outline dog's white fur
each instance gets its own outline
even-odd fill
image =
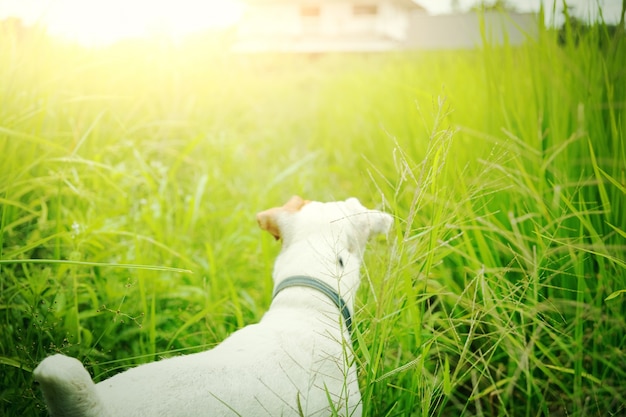
[[[244,416],[329,416],[335,411],[338,415],[361,416],[361,401],[350,338],[338,308],[329,298],[314,289],[299,287],[291,287],[278,293],[260,323],[247,326],[234,333],[212,350],[190,355],[175,357],[139,366],[95,384],[81,363],[76,359],[61,355],[54,355],[43,360],[33,373],[40,386],[50,413],[53,417],[186,417],[239,415]],[[256,215],[260,226],[282,241],[282,250],[276,261],[273,276],[275,285],[290,276],[305,275],[322,280],[337,290],[353,314],[354,298],[360,281],[359,270],[366,241],[370,235],[387,232],[392,222],[391,215],[367,209],[354,198],[341,202],[322,203],[305,201],[296,196],[283,206],[267,210]]]

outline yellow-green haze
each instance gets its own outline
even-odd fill
[[[60,352],[80,358],[98,381],[135,364],[209,348],[236,329],[259,320],[271,301],[271,266],[280,247],[256,227],[255,212],[284,203],[293,194],[322,201],[357,196],[364,204],[391,212],[397,221],[391,237],[373,242],[367,252],[356,316],[356,351],[366,416],[602,416],[626,414],[626,321],[626,215],[626,42],[623,31],[596,24],[590,28],[568,27],[563,36],[543,28],[523,46],[486,46],[480,50],[308,56],[274,55],[231,55],[198,40],[177,46],[124,43],[103,49],[84,49],[51,40],[36,32],[18,37],[3,33],[0,51],[0,415],[45,415],[39,392],[32,387],[30,370],[47,355]]]

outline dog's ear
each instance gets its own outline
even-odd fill
[[[362,254],[369,239],[376,235],[383,234],[387,235],[393,222],[392,216],[386,213],[376,210],[371,210],[365,209],[352,216],[351,221],[355,228],[354,233],[346,235],[348,239],[347,244],[348,251],[352,253]]]
[[[261,229],[267,231],[274,236],[276,240],[280,240],[281,236],[280,228],[278,222],[279,215],[286,213],[291,213],[299,211],[302,207],[310,202],[309,200],[305,200],[298,196],[293,196],[286,204],[281,207],[270,208],[257,214],[257,221]]]
[[[367,209],[355,198],[350,198],[345,201],[353,211],[360,214],[355,218],[359,221],[362,222],[360,226],[362,231],[366,232],[367,238],[380,234],[388,234],[393,222],[393,217],[386,213],[376,210],[371,210]]]
[[[388,234],[393,222],[393,217],[386,213],[380,211],[374,210],[368,210],[368,217],[370,229],[370,237],[374,235],[381,234]]]

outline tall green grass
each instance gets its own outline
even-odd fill
[[[310,199],[329,200],[354,196],[397,217],[393,235],[371,243],[366,256],[356,318],[356,351],[366,416],[471,416],[618,415],[626,412],[626,335],[624,291],[626,287],[626,75],[626,45],[623,33],[609,36],[602,24],[561,45],[555,32],[543,29],[524,46],[487,46],[481,50],[345,56],[229,56],[191,44],[153,48],[127,43],[97,51],[60,44],[37,34],[19,38],[5,36],[0,53],[0,368],[0,415],[45,415],[39,393],[32,387],[31,370],[45,355],[60,352],[80,358],[98,381],[135,364],[210,348],[236,329],[259,320],[271,301],[271,268],[279,247],[256,227],[254,214],[298,194]]]

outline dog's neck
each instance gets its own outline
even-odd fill
[[[331,287],[327,284],[317,279],[307,276],[298,275],[300,276],[292,276],[281,281],[278,284],[275,288],[273,298],[275,298],[282,291],[289,288],[307,288],[315,290],[326,296],[330,300],[333,302],[343,317],[343,323],[348,330],[352,335],[352,314],[346,304],[344,299]]]
[[[322,281],[336,291],[339,296],[343,298],[351,313],[354,313],[354,298],[360,282],[359,272],[361,261],[361,257],[348,251],[325,244],[316,244],[311,241],[305,241],[291,245],[280,253],[276,261],[273,275],[275,287],[284,280],[293,276],[307,276]]]

